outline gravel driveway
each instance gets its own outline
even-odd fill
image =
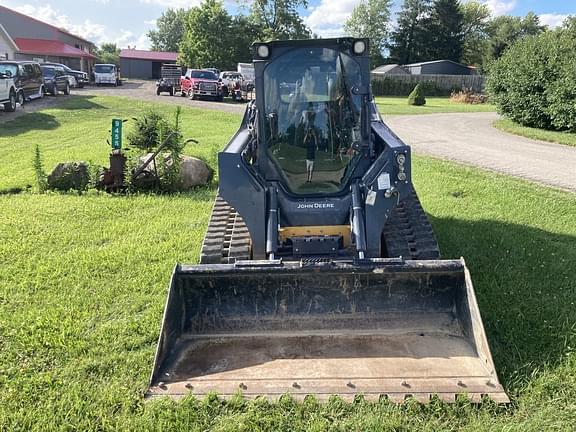
[[[494,128],[491,124],[500,117],[495,113],[451,113],[384,117],[385,121],[400,138],[412,147],[417,154],[429,155],[485,168],[537,182],[576,192],[576,147],[572,147],[529,139],[502,132]]]
[[[83,89],[74,89],[74,94],[89,95],[97,95],[120,96],[157,103],[166,103],[174,105],[180,105],[188,107],[217,110],[234,113],[243,113],[245,109],[245,103],[233,103],[229,99],[222,102],[206,100],[192,100],[186,97],[176,96],[171,96],[167,93],[162,93],[160,96],[156,95],[156,86],[154,81],[133,80],[123,82],[123,86],[115,87],[110,86],[102,87],[90,86]]]

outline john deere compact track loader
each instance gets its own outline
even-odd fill
[[[322,399],[336,393],[345,398],[386,396],[398,402],[410,396],[426,402],[433,394],[451,402],[461,392],[478,402],[484,394],[501,403],[509,400],[498,380],[475,298],[472,282],[463,260],[440,260],[437,242],[411,182],[410,150],[383,122],[372,100],[367,39],[333,39],[260,43],[254,45],[256,100],[248,106],[240,128],[219,157],[220,186],[201,253],[201,265],[192,266],[177,265],[172,276],[148,397],[198,395],[213,391],[227,397],[240,391],[247,397],[262,395],[273,398],[288,393],[300,398],[311,393]]]

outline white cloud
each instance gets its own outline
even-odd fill
[[[158,5],[173,8],[186,8],[186,9],[190,7],[199,5],[201,2],[201,0],[140,0],[141,3]]]
[[[493,16],[498,16],[507,14],[513,10],[514,10],[517,4],[517,0],[504,1],[502,0],[485,0],[484,2],[490,10]]]
[[[563,22],[570,16],[567,14],[541,14],[539,16],[541,24],[547,25],[552,28],[554,28],[559,26],[563,24]]]
[[[323,37],[331,37],[342,36],[344,33],[343,27],[345,22],[350,16],[355,6],[359,4],[360,0],[321,0],[318,6],[308,8],[311,14],[304,18],[305,22],[311,29],[315,33]]]
[[[145,33],[140,35],[135,35],[130,31],[121,29],[119,30],[112,30],[105,25],[93,22],[88,19],[81,23],[72,23],[67,15],[47,4],[39,6],[25,4],[20,6],[14,7],[15,10],[55,26],[66,30],[71,33],[93,42],[97,45],[107,42],[115,42],[119,48],[124,48],[129,45],[132,47],[136,46],[139,49],[149,49],[150,43]],[[96,0],[95,1],[106,2],[109,0]]]

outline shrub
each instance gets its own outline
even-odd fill
[[[576,31],[565,27],[520,40],[509,48],[502,57],[490,66],[487,87],[491,99],[496,105],[500,113],[514,121],[525,126],[544,129],[576,131],[576,84],[573,73],[576,69]]]
[[[426,104],[426,101],[422,87],[419,82],[410,94],[408,97],[408,104],[411,105],[418,106],[422,106]]]
[[[35,174],[38,190],[41,193],[45,192],[48,188],[47,175],[45,172],[43,164],[41,152],[38,144],[36,144],[34,156],[33,161],[33,166]]]
[[[372,79],[371,83],[374,96],[408,96],[414,89],[417,83],[413,81],[405,81],[401,79],[397,79],[388,76],[388,77],[380,77]],[[453,91],[460,90],[455,88],[447,89],[440,86],[434,81],[430,80],[424,80],[419,83],[425,94],[429,96],[449,96]]]
[[[186,144],[182,136],[180,120],[181,114],[181,107],[177,107],[173,123],[169,121],[155,111],[149,111],[140,118],[134,119],[136,124],[134,129],[129,135],[128,139],[133,148],[143,150],[145,154],[155,152],[161,146],[160,154],[156,156],[147,168],[136,177],[133,174],[131,182],[133,188],[142,190],[155,189],[171,192],[181,190],[181,181],[180,168],[183,150]],[[140,153],[132,156],[128,164],[134,174],[143,164],[144,154]]]
[[[454,103],[475,104],[482,104],[487,102],[487,96],[483,94],[476,93],[471,89],[465,89],[458,91],[453,91],[450,96],[450,101]]]

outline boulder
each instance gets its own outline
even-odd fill
[[[76,190],[81,191],[86,189],[90,181],[89,167],[87,162],[61,162],[63,163],[58,163],[51,173],[47,176],[48,188],[53,189],[66,191],[69,190]]]
[[[202,160],[190,156],[182,155],[181,158],[178,183],[179,185],[177,189],[184,191],[189,190],[197,186],[205,185],[211,181],[213,173],[212,169]],[[154,183],[154,163],[152,160],[144,169],[135,181],[137,187],[145,189]],[[160,158],[164,158],[164,166],[169,169],[172,165],[172,156],[168,153],[164,153],[156,157],[156,166],[159,175],[162,175],[162,165]],[[137,168],[142,167],[147,160],[153,155],[149,153],[138,158]]]
[[[202,160],[189,156],[182,156],[180,173],[182,182],[182,186],[185,191],[196,186],[204,185],[210,182],[213,174],[212,169]]]

